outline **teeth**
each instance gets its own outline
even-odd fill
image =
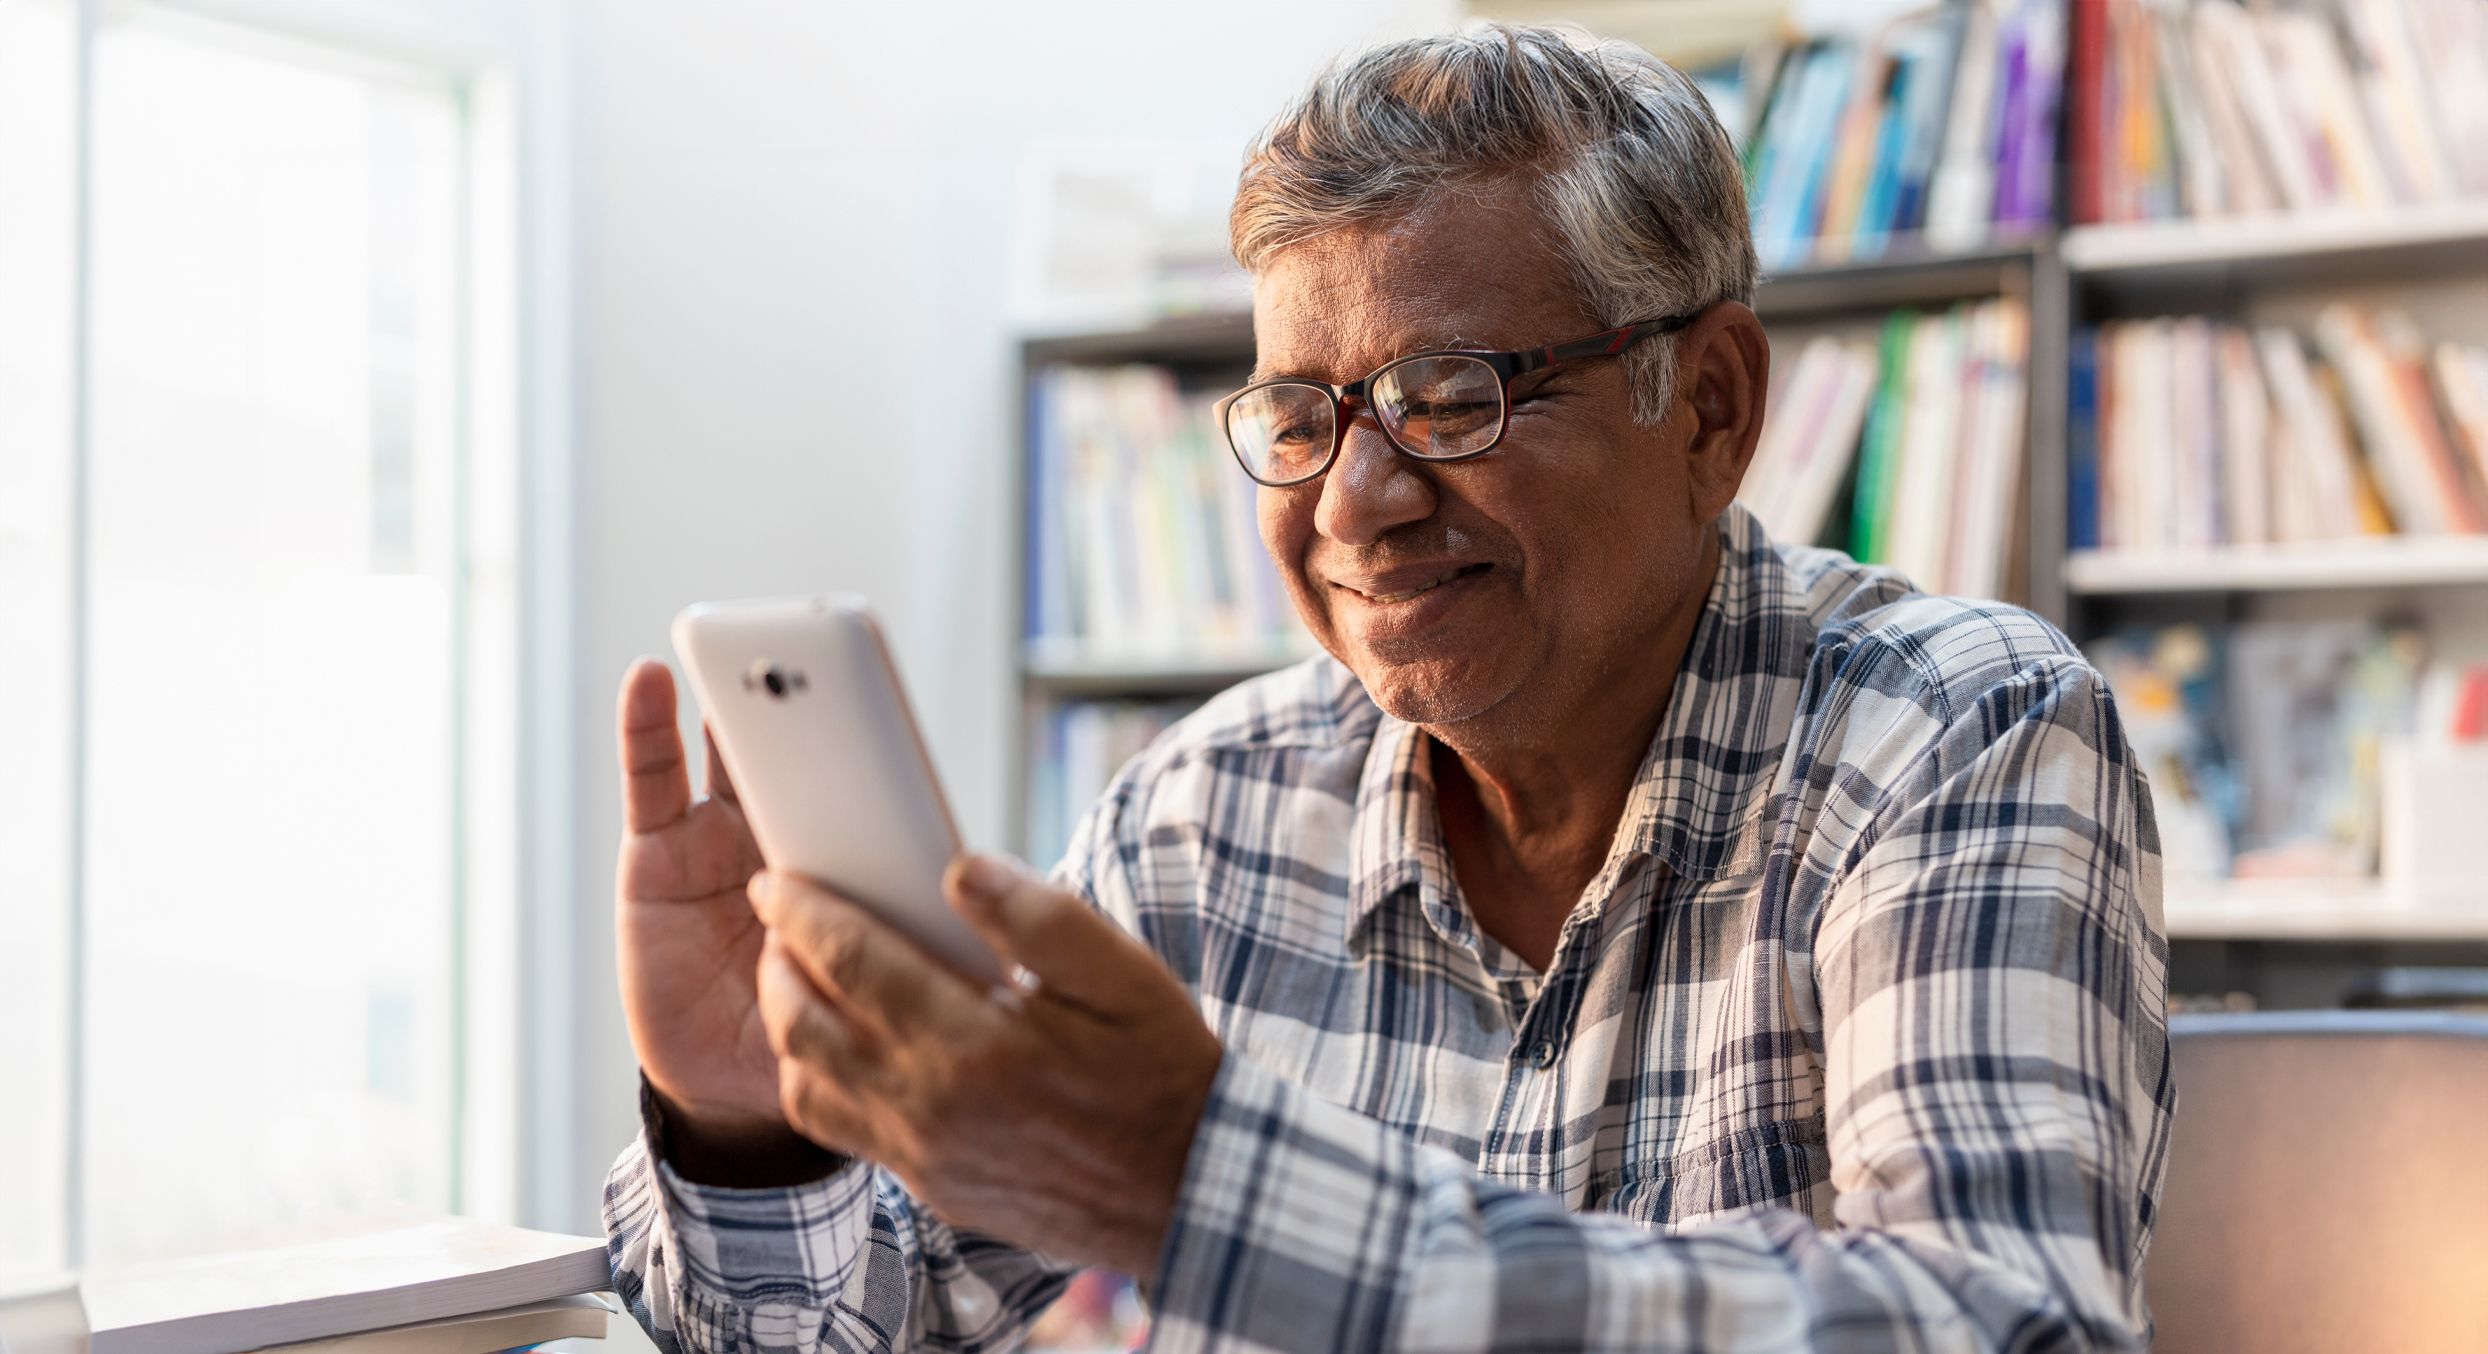
[[[1438,577],[1416,588],[1396,593],[1373,595],[1373,600],[1388,603],[1395,603],[1411,599],[1435,588],[1464,572],[1468,566],[1457,566]]]

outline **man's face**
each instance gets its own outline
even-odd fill
[[[1554,720],[1649,648],[1703,563],[1705,540],[1682,456],[1689,420],[1680,408],[1657,426],[1635,424],[1622,361],[1597,359],[1545,368],[1515,380],[1507,435],[1477,461],[1428,465],[1399,454],[1361,411],[1326,474],[1309,484],[1259,491],[1259,528],[1308,628],[1390,715],[1436,729],[1491,715],[1498,725]],[[1580,337],[1604,327],[1575,294],[1551,231],[1517,188],[1486,201],[1448,193],[1395,221],[1335,232],[1279,251],[1256,278],[1255,322],[1260,376],[1294,375],[1347,384],[1406,352],[1445,347],[1517,350]]]

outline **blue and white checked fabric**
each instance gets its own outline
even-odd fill
[[[2045,623],[2013,608],[1930,597],[1834,553],[1776,546],[1735,507],[1722,521],[1723,564],[1604,866],[1582,895],[1544,976],[1481,931],[1461,903],[1433,806],[1426,737],[1378,711],[1343,667],[1319,659],[1227,691],[1126,767],[1085,822],[1057,875],[1149,943],[1191,988],[1228,1052],[1194,1145],[1152,1295],[1155,1345],[1166,1350],[2047,1350],[2139,1347],[2148,1328],[2141,1283],[2175,1096],[2167,1055],[2159,861],[2148,793],[2101,678]],[[650,1162],[643,1138],[613,1168],[605,1205],[618,1284],[663,1343],[689,1349],[1006,1347],[1059,1289],[1064,1271],[1019,1249],[946,1227],[867,1165],[791,1191],[703,1189]]]

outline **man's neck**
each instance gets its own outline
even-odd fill
[[[1582,674],[1549,710],[1509,712],[1509,717],[1430,730],[1438,814],[1464,896],[1482,928],[1543,971],[1565,920],[1606,858],[1640,767],[1664,717],[1683,661],[1719,567],[1719,547],[1711,540],[1684,600],[1641,641],[1625,646],[1606,671]]]

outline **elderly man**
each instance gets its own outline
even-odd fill
[[[1216,697],[1120,772],[1049,885],[990,857],[953,868],[951,902],[1036,981],[1023,991],[983,991],[807,880],[763,872],[712,757],[712,798],[693,801],[664,668],[636,667],[620,701],[629,813],[619,892],[623,991],[646,1081],[644,1138],[617,1163],[606,1196],[617,1283],[661,1342],[691,1348],[1005,1346],[1083,1264],[1140,1276],[1166,1349],[2089,1349],[2142,1343],[2142,1274],[2172,1107],[2152,811],[2102,681],[2049,626],[2013,608],[1938,598],[1833,553],[1772,543],[1733,501],[1762,421],[1768,360],[1733,148],[1689,81],[1631,48],[1490,27],[1376,50],[1325,73],[1249,155],[1232,217],[1236,255],[1254,275],[1259,371],[1219,412],[1300,615],[1328,655]]]

